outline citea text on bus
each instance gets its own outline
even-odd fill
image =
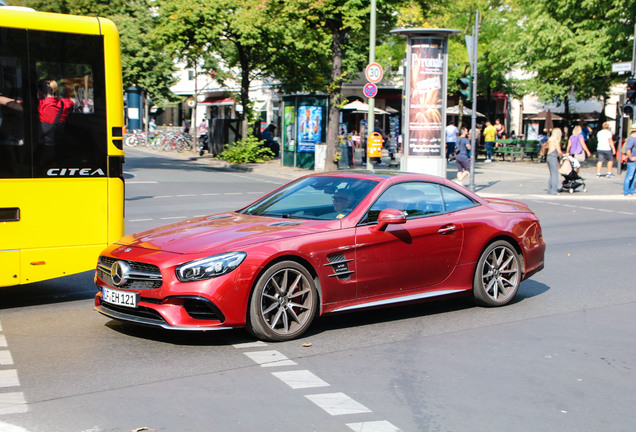
[[[104,171],[100,168],[96,169],[90,168],[52,168],[47,171],[47,176],[105,176]]]

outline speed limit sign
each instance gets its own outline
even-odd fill
[[[365,71],[365,75],[368,81],[372,83],[376,83],[382,80],[383,74],[383,70],[380,64],[374,62],[367,65]]]

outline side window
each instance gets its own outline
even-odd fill
[[[448,187],[442,186],[441,188],[445,206],[446,212],[452,212],[457,211],[475,206],[476,203],[471,199],[460,193]]]
[[[107,137],[105,103],[105,88],[103,38],[99,36],[30,31],[29,36],[31,83],[35,89],[37,112],[31,112],[35,119],[33,131],[33,151],[34,177],[65,176],[70,172],[69,168],[90,169],[91,175],[106,175],[107,153]]]
[[[31,144],[27,136],[25,127],[30,123],[25,121],[25,116],[29,109],[29,95],[27,81],[27,30],[0,28],[0,178],[26,178],[31,176]]]
[[[385,191],[371,207],[363,223],[372,223],[377,221],[380,211],[390,208],[405,212],[408,218],[414,218],[424,216],[439,214],[444,212],[444,206],[439,186],[433,183],[419,182],[407,182],[394,185]]]

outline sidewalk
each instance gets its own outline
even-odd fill
[[[629,200],[622,195],[624,171],[618,176],[616,167],[612,170],[616,176],[612,178],[596,178],[596,157],[583,162],[579,175],[584,178],[588,190],[584,193],[582,185],[573,193],[564,192],[557,195],[547,195],[549,172],[547,164],[529,160],[516,162],[496,161],[487,164],[483,160],[478,160],[475,167],[475,192],[482,196],[519,198],[520,197],[551,200],[555,199],[582,200]],[[291,180],[315,172],[310,170],[282,166],[280,158],[261,164],[233,165],[221,160],[217,160],[206,154],[201,157],[194,153],[157,152],[141,147],[134,149],[155,155],[191,161],[195,163],[209,165],[219,168],[264,175]],[[376,170],[389,171],[399,171],[399,156],[396,154],[397,164],[389,164],[390,161],[386,153],[383,158],[384,166],[376,167]],[[456,179],[456,162],[448,162],[447,167],[447,179]],[[357,164],[354,170],[367,170]],[[604,164],[602,172],[606,174],[606,168]]]

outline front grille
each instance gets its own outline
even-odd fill
[[[159,267],[151,264],[125,260],[120,260],[110,257],[100,256],[98,262],[97,271],[98,275],[103,281],[112,286],[116,286],[119,288],[135,290],[142,290],[155,289],[161,287],[162,283],[162,279]],[[124,284],[119,285],[115,285],[112,278],[111,270],[113,265],[116,261],[123,261],[130,267],[130,271],[128,275],[127,280]]]

